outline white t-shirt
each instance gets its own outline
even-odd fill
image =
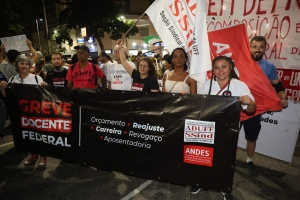
[[[227,90],[228,90],[231,92],[231,96],[236,96],[240,97],[246,95],[250,97],[254,102],[255,100],[248,87],[245,83],[241,81],[234,78],[232,78],[230,82],[229,88],[229,90],[227,85],[221,92],[220,89],[219,84],[218,85],[217,81],[212,80],[211,95],[215,95],[220,91],[220,93],[217,95],[222,95],[223,92]],[[200,94],[208,94],[210,86],[210,80],[207,80],[204,85],[200,90]],[[245,110],[247,109],[248,105],[242,104],[242,109]]]
[[[36,75],[32,74],[29,74],[25,79],[21,80],[21,78],[17,75],[13,77],[10,78],[8,82],[9,83],[25,84],[36,85],[42,85],[40,84],[44,81],[43,80],[40,76]],[[34,77],[36,76],[36,78]]]
[[[131,91],[132,82],[132,78],[131,77],[123,66],[122,64],[115,63],[111,63],[113,64],[109,67],[108,72],[107,80],[111,82],[111,89],[114,90],[122,90]],[[135,69],[136,68],[134,63],[130,61],[126,61]]]

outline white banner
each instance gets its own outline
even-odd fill
[[[242,23],[246,23],[249,40],[254,36],[257,35],[265,36],[267,40],[267,50],[265,54],[266,59],[274,63],[276,67],[290,69],[300,69],[300,0],[260,1],[255,0],[243,1],[221,0],[206,0],[207,6],[207,30],[210,31]]]
[[[261,123],[262,127],[260,133],[258,137],[256,148],[256,152],[279,159],[291,163],[293,156],[295,147],[299,133],[300,123],[300,102],[289,101],[289,105],[288,108],[284,109],[280,112],[272,112],[262,115],[261,119]],[[246,147],[246,142],[245,138],[244,129],[242,128],[239,135],[238,146],[244,148]]]
[[[148,14],[156,30],[163,42],[167,47],[170,52],[177,47],[181,47],[185,49],[191,59],[190,73],[193,78],[202,84],[206,81],[206,71],[211,69],[210,53],[209,49],[207,33],[205,26],[206,21],[205,4],[204,0],[156,0],[145,12]]]

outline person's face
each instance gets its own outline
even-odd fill
[[[57,68],[61,66],[63,62],[63,60],[60,55],[54,54],[52,56],[51,62],[53,65],[53,66]]]
[[[226,60],[222,59],[221,60],[217,60],[214,64],[213,69],[213,73],[217,78],[219,80],[229,80],[230,71],[231,71],[229,64]]]
[[[104,63],[105,61],[105,57],[103,56],[101,55],[103,54],[100,54],[98,60],[98,62]]]
[[[186,63],[185,53],[181,50],[176,50],[173,54],[172,61],[174,65],[174,67],[184,67],[185,61]]]
[[[251,55],[253,60],[258,61],[262,60],[264,54],[266,50],[266,45],[264,41],[257,41],[253,40],[251,45],[250,46]]]
[[[18,69],[19,73],[24,73],[22,74],[26,73],[29,73],[30,69],[31,66],[30,66],[28,62],[24,61],[22,61],[18,63]]]
[[[138,69],[140,73],[140,74],[145,75],[149,73],[149,69],[150,69],[148,64],[149,63],[144,60],[141,60],[139,64]]]
[[[89,56],[89,53],[88,52],[81,49],[78,49],[77,52],[78,60],[81,62],[87,61]]]
[[[114,56],[115,60],[119,60],[120,56],[120,54],[118,53],[120,53],[118,49],[114,49]]]

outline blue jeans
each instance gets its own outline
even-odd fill
[[[3,137],[3,130],[5,125],[6,119],[6,106],[3,101],[4,100],[0,99],[0,137]]]

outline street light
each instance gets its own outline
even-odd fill
[[[39,30],[38,21],[41,21],[42,23],[43,19],[36,19],[37,30],[39,43],[39,51],[41,51],[41,46],[40,39]]]

